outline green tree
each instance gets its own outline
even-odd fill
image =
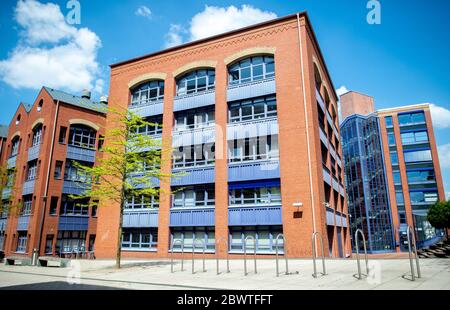
[[[15,198],[18,192],[15,186],[15,182],[16,170],[15,168],[10,168],[6,165],[2,165],[0,168],[0,215],[5,215],[12,214],[12,211],[16,210],[16,211],[22,207],[21,204],[17,203]]]
[[[147,199],[155,198],[159,199],[160,191],[158,181],[172,176],[161,173],[161,166],[162,150],[161,140],[148,135],[138,133],[142,128],[155,126],[156,124],[148,122],[140,116],[126,110],[122,111],[108,109],[108,119],[109,125],[104,138],[103,145],[99,158],[94,166],[85,166],[77,162],[74,163],[82,175],[87,176],[93,184],[80,195],[73,195],[69,197],[78,201],[89,199],[90,206],[107,206],[111,201],[120,205],[120,217],[116,258],[116,269],[121,267],[121,247],[123,216],[127,197],[138,196],[143,196]]]
[[[450,201],[442,201],[435,204],[429,209],[427,218],[431,225],[436,228],[439,229],[445,229],[447,235],[447,229],[450,228]]]

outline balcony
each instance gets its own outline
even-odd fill
[[[209,90],[204,92],[198,93],[189,94],[181,96],[176,96],[174,99],[174,113],[179,111],[192,109],[207,106],[215,104],[215,90]]]
[[[210,124],[204,127],[180,131],[174,130],[172,134],[173,140],[172,138],[172,143],[173,147],[187,146],[203,144],[210,143],[215,143],[215,124]]]
[[[344,188],[340,183],[339,185],[339,192],[341,195],[341,196],[345,198],[345,192]]]
[[[21,216],[18,218],[17,227],[17,231],[27,231],[28,229],[29,224],[30,220],[30,215],[24,215],[26,216]]]
[[[215,226],[215,208],[194,208],[192,209],[171,209],[170,214],[170,227],[182,227],[205,226]]]
[[[326,113],[325,104],[323,99],[320,93],[317,89],[316,87],[315,92],[316,90],[316,96],[317,102],[318,102],[321,109],[322,109],[323,113]]]
[[[14,168],[16,167],[17,155],[10,157],[7,161],[7,168],[10,169]]]
[[[206,184],[215,183],[215,168],[214,164],[209,166],[190,167],[184,168],[179,168],[171,170],[175,174],[180,173],[180,176],[176,176],[172,177],[171,182],[171,186],[182,186],[191,185]]]
[[[278,117],[272,117],[267,119],[260,119],[248,121],[237,123],[231,123],[227,125],[227,140],[234,140],[248,138],[265,136],[278,135],[279,131],[278,122]]]
[[[62,193],[64,194],[73,195],[82,195],[88,190],[92,187],[91,183],[80,182],[68,180],[64,180]]]
[[[34,193],[35,184],[35,180],[34,179],[32,180],[25,181],[24,185],[23,183],[23,188],[22,195],[30,195]]]
[[[275,179],[280,178],[280,170],[279,159],[274,160],[254,161],[229,163],[228,172],[228,181],[230,182],[245,181],[263,179]]]
[[[272,78],[243,84],[229,85],[227,93],[227,100],[228,102],[240,100],[268,95],[276,93],[276,87],[275,78]]]
[[[67,148],[67,156],[66,154],[67,159],[69,159],[86,162],[95,163],[96,153],[96,151],[91,149],[84,148],[72,145],[68,145]]]
[[[134,113],[142,117],[146,117],[158,115],[164,114],[163,113],[164,100],[160,100],[158,101],[151,101],[145,104],[142,104],[133,106],[129,106],[129,111]]]
[[[346,216],[343,215],[338,212],[335,214],[333,210],[327,209],[326,212],[327,225],[330,226],[344,227],[348,227],[347,220]]]
[[[88,229],[89,217],[87,216],[76,216],[62,215],[59,217],[58,230],[61,231],[87,231]]]
[[[8,218],[1,218],[0,221],[0,231],[6,231],[7,219]]]
[[[124,210],[123,225],[124,228],[158,228],[158,209],[151,209],[133,210],[128,209]]]
[[[323,166],[323,177],[324,183],[325,181],[328,185],[332,186],[331,181],[331,177],[329,169],[327,167]]]
[[[281,206],[264,206],[258,207],[229,207],[228,216],[228,222],[229,226],[245,226],[268,225],[282,225],[282,213]]]
[[[28,161],[32,161],[38,159],[40,151],[40,144],[36,144],[38,145],[33,146],[28,149]]]
[[[324,131],[321,127],[319,127],[319,131],[320,139],[324,145],[328,147],[328,141],[327,136]]]
[[[10,198],[11,197],[12,189],[10,188],[5,188],[4,190],[3,188],[2,195],[2,200],[5,200]]]

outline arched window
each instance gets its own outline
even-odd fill
[[[177,79],[177,96],[179,96],[201,92],[214,89],[215,87],[215,69],[202,69],[198,70],[192,71],[184,75]]]
[[[160,80],[155,80],[153,81],[147,82],[136,87],[132,91],[132,100],[131,104],[134,106],[159,101],[164,99],[164,81]]]
[[[16,120],[15,124],[18,125],[19,125],[19,124],[21,120],[21,115],[19,114],[16,119]]]
[[[11,157],[17,156],[19,149],[20,142],[20,138],[21,137],[17,136],[12,140],[11,149]]]
[[[314,65],[314,73],[316,89],[320,92],[321,86],[322,85],[322,81],[320,73],[315,63]]]
[[[38,104],[37,109],[38,112],[41,112],[43,106],[43,102],[42,98]]]
[[[84,148],[95,149],[96,141],[96,130],[95,130],[88,126],[78,124],[80,125],[74,125],[70,127],[69,140],[69,145],[80,147]]]
[[[237,84],[241,84],[275,77],[274,56],[256,56],[254,57],[247,58],[233,64],[229,68],[229,85]]]
[[[32,147],[36,146],[40,144],[42,139],[43,126],[42,124],[37,124],[33,130],[32,145]]]

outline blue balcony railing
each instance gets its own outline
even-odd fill
[[[323,166],[323,179],[327,184],[331,186],[331,177],[329,169],[327,167]]]
[[[81,195],[91,188],[92,184],[88,183],[71,181],[72,180],[64,180],[62,193],[72,195]]]
[[[89,218],[88,216],[74,216],[62,215],[59,217],[58,230],[61,231],[86,231],[88,230]]]
[[[18,218],[17,227],[17,231],[27,231],[28,229],[29,224],[30,220],[30,215],[25,215],[27,216],[21,216]]]
[[[326,113],[325,104],[323,99],[320,93],[317,89],[317,87],[315,90],[317,102],[318,102],[320,107],[324,113]]]
[[[35,184],[35,180],[29,180],[24,182],[23,187],[22,195],[30,195],[34,193]]]
[[[198,145],[209,143],[215,143],[215,125],[214,123],[201,128],[198,128],[181,131],[174,130],[172,134],[172,143],[173,147],[185,146]]]
[[[177,176],[172,177],[171,182],[171,186],[183,186],[190,185],[209,184],[215,182],[215,165],[209,166],[203,166],[188,168],[173,169],[171,172]]]
[[[197,226],[215,226],[215,208],[194,208],[190,209],[171,209],[170,214],[170,227],[177,227],[190,226],[188,227]]]
[[[245,226],[268,225],[282,225],[282,213],[281,206],[262,206],[258,207],[229,207],[228,216],[228,221],[229,226]]]
[[[279,131],[278,122],[278,117],[270,117],[272,118],[254,120],[237,123],[231,123],[227,125],[227,140],[238,140],[247,138],[269,136],[278,135]]]
[[[125,210],[123,220],[123,227],[128,228],[154,228],[158,227],[158,209],[144,209],[140,210]]]
[[[207,106],[215,104],[215,90],[209,90],[204,92],[191,94],[180,96],[174,97],[174,113],[179,111],[192,109]]]
[[[277,158],[276,160],[256,161],[243,162],[233,163],[229,163],[228,172],[228,176],[229,182],[246,181],[252,180],[269,179],[275,179],[280,178],[280,168],[279,161]]]
[[[146,104],[139,105],[133,106],[129,106],[129,111],[130,111],[142,117],[147,117],[152,116],[159,115],[163,114],[163,108],[164,104],[163,100],[159,100],[161,101],[151,101]]]
[[[83,148],[77,146],[69,145],[67,147],[67,153],[66,157],[73,160],[82,161],[93,163],[95,162],[96,155],[96,151],[91,149]]]
[[[235,101],[250,98],[258,97],[277,93],[276,92],[276,87],[275,78],[270,78],[268,79],[242,84],[230,85],[228,86],[227,97],[228,102]]]
[[[36,144],[38,145],[33,146],[28,149],[28,161],[30,161],[38,159],[40,152],[40,144]]]

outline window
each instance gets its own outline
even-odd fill
[[[60,129],[59,138],[59,142],[60,144],[64,144],[66,143],[67,127],[65,127],[61,126]]]
[[[275,96],[268,96],[264,97],[261,97],[248,100],[239,101],[228,104],[229,123],[240,122],[258,119],[273,117],[277,117],[277,104]]]
[[[86,172],[77,167],[74,163],[74,162],[69,160],[66,163],[64,174],[64,180],[68,181],[86,183],[90,183],[91,181],[90,177],[86,174]]]
[[[48,254],[52,254],[53,252],[53,243],[54,235],[47,235],[46,238],[45,249],[45,253]]]
[[[385,117],[386,127],[393,127],[393,120],[392,116],[387,116]]]
[[[96,143],[96,131],[93,129],[87,126],[81,125],[76,125],[78,126],[73,126],[70,128],[69,139],[69,144],[75,146],[81,147],[84,148],[95,149]]]
[[[399,213],[399,218],[400,224],[407,224],[407,220],[406,215],[405,213]]]
[[[432,161],[432,159],[431,150],[419,150],[421,151],[404,152],[405,162],[408,163],[412,163],[428,161]]]
[[[18,125],[20,124],[21,119],[21,115],[19,114],[16,119],[16,120],[15,124]]]
[[[174,119],[174,129],[177,131],[181,131],[193,129],[200,128],[208,126],[215,124],[215,117],[214,106],[198,109],[193,109],[176,113]]]
[[[414,113],[400,114],[398,115],[399,125],[402,126],[418,124],[425,123],[425,117],[424,112],[416,112]]]
[[[401,183],[401,178],[400,171],[393,171],[393,174],[394,184],[401,184],[402,182]]]
[[[434,182],[436,181],[435,174],[434,170],[421,170],[413,171],[415,170],[411,171],[407,171],[407,173],[408,183],[412,184],[415,183],[430,182]]]
[[[32,145],[33,147],[38,145],[41,143],[43,127],[42,124],[38,124],[33,130]]]
[[[59,197],[52,196],[51,199],[49,213],[51,215],[57,215],[57,209],[59,198]]]
[[[179,227],[171,229],[171,242],[170,246],[172,249],[173,240],[182,240],[184,243],[184,251],[193,251],[193,244],[194,240],[202,240],[205,246],[205,251],[214,252],[215,248],[215,234],[214,227]],[[195,252],[201,252],[203,251],[201,242],[197,241],[195,244]],[[181,251],[181,243],[176,243],[173,248],[174,251]]]
[[[55,164],[54,178],[57,179],[61,179],[62,177],[62,171],[63,161],[56,161]]]
[[[28,241],[27,233],[26,231],[22,232],[23,231],[19,232],[18,233],[18,241],[17,243],[16,252],[21,253],[25,253],[27,249],[27,239]]]
[[[134,229],[124,228],[122,236],[122,249],[129,249],[148,250],[157,248],[158,238],[158,228],[150,228]]]
[[[157,196],[150,196],[141,195],[137,196],[128,196],[127,199],[125,206],[125,209],[158,209],[159,207],[159,197]]]
[[[253,253],[256,244],[256,253],[273,253],[276,251],[276,247],[275,240],[278,235],[282,233],[282,226],[250,226],[248,227],[230,227],[230,251],[242,253],[244,250],[245,237],[252,236],[254,239],[254,243],[251,239],[247,243],[247,253]],[[278,245],[279,253],[283,253],[284,246],[282,238],[280,239]]]
[[[418,204],[416,203],[423,204],[433,204],[438,201],[438,195],[437,191],[410,191],[410,194],[411,204]]]
[[[91,217],[97,217],[98,207],[98,202],[92,206],[91,211]]]
[[[397,165],[399,164],[398,159],[398,154],[395,150],[394,152],[390,152],[391,164],[393,165]]]
[[[272,136],[263,136],[251,138],[247,138],[238,140],[233,140],[228,142],[229,156],[229,161],[232,162],[253,161],[258,160],[262,160],[279,159],[278,135],[274,135]]]
[[[215,143],[210,143],[208,144],[203,144],[191,146],[184,147],[180,147],[174,150],[173,157],[173,169],[179,168],[194,167],[213,165],[215,161]]]
[[[31,215],[32,211],[33,197],[32,195],[28,195],[23,197],[23,202],[21,212],[21,216],[27,216]]]
[[[11,151],[11,157],[17,156],[19,149],[20,139],[19,137],[15,137],[12,142]]]
[[[279,186],[274,186],[270,187],[260,187],[252,188],[234,189],[230,190],[229,195],[229,203],[231,206],[240,205],[281,205],[281,192]]]
[[[215,70],[211,69],[203,69],[201,70],[196,70],[188,73],[178,79],[177,80],[177,93],[176,91],[177,96],[182,96],[188,94],[192,94],[214,89],[215,87]]]
[[[63,215],[68,216],[66,215],[73,216],[87,216],[88,214],[88,207],[89,203],[88,199],[73,200],[66,196],[63,196],[61,205],[61,209],[60,214]]]
[[[104,141],[105,143],[105,137],[102,135],[99,136],[98,145],[98,149],[100,152],[103,151]]]
[[[86,251],[86,231],[59,231],[56,246],[56,253],[64,254],[65,253],[71,253],[74,251]]]
[[[396,191],[396,199],[397,205],[404,205],[404,198],[403,191]]]
[[[402,144],[405,145],[419,143],[425,143],[429,141],[428,139],[428,135],[427,131],[420,131],[416,132],[411,132],[403,133],[401,134]]]
[[[389,146],[394,146],[396,145],[395,134],[392,132],[388,132],[388,142]]]
[[[229,85],[237,84],[241,84],[265,79],[273,78],[275,76],[274,57],[272,56],[257,56],[244,59],[234,64],[229,67]]]
[[[37,175],[37,169],[38,165],[37,160],[33,161],[28,163],[28,168],[26,177],[26,181],[31,181],[36,179]]]
[[[43,104],[43,100],[41,99],[37,107],[37,112],[41,112],[42,110]]]
[[[208,207],[213,207],[215,204],[215,191],[214,186],[191,186],[180,189],[176,189],[174,190],[172,206],[174,208],[185,208]]]
[[[155,103],[164,99],[164,81],[151,81],[140,85],[132,90],[131,95],[132,101],[131,103],[133,106],[146,104],[149,103]]]

